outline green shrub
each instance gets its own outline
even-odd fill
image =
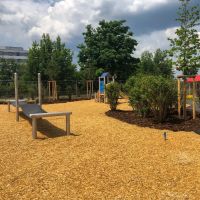
[[[173,79],[169,78],[165,78],[161,76],[145,75],[139,75],[141,76],[131,77],[131,79],[127,81],[128,88],[129,100],[130,104],[137,113],[144,117],[148,116],[152,114],[157,121],[161,122],[165,121],[169,110],[175,102],[176,100],[176,87],[175,82]]]
[[[108,101],[108,102],[110,105],[110,109],[112,110],[116,110],[118,102],[120,91],[120,87],[118,83],[117,82],[113,82],[106,85],[106,94]]]
[[[147,93],[148,79],[145,77],[147,76],[135,76],[137,77],[132,77],[127,81],[126,85],[127,91],[129,98],[129,102],[135,112],[139,114],[140,116],[144,117],[148,116],[150,112],[150,108]]]

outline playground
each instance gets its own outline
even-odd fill
[[[116,117],[108,116],[109,108],[108,104],[97,103],[93,100],[79,101],[55,104],[44,104],[42,108],[48,112],[58,112],[69,111],[73,113],[71,117],[71,135],[66,137],[65,130],[65,119],[61,116],[43,119],[38,121],[38,139],[33,140],[31,136],[31,121],[27,120],[20,112],[20,118],[19,123],[16,123],[16,115],[15,108],[11,106],[11,111],[7,113],[7,105],[0,105],[0,187],[0,195],[2,199],[51,199],[198,199],[200,193],[199,189],[200,183],[200,139],[198,134],[192,131],[178,131],[160,129],[127,122]],[[132,111],[124,99],[120,104],[118,109],[124,112]],[[163,140],[163,132],[167,131],[167,140]]]

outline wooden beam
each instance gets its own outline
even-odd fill
[[[16,121],[19,121],[19,103],[18,88],[18,75],[16,72],[14,75],[15,89],[15,95],[16,109]]]
[[[195,80],[193,77],[193,119],[197,118],[196,117],[196,101],[195,103],[196,97],[196,89],[195,84]]]
[[[181,118],[181,84],[180,79],[177,80],[178,86],[178,117]]]
[[[186,94],[187,96],[186,91],[186,79],[184,79],[183,84],[183,116],[185,121],[187,117],[186,106]]]

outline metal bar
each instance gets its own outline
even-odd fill
[[[42,108],[42,95],[41,88],[42,90],[41,85],[41,75],[42,74],[38,73],[38,92],[39,100],[39,104]]]
[[[35,139],[37,138],[37,118],[32,118],[32,138]]]
[[[67,114],[66,117],[66,134],[69,135],[70,135],[70,114]]]

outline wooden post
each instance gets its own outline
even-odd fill
[[[76,95],[78,98],[78,88],[77,79],[76,82]]]
[[[15,86],[15,96],[16,110],[16,121],[19,121],[19,103],[18,88],[18,74],[16,73],[14,74]]]
[[[99,91],[98,98],[98,102],[100,102],[100,76],[99,78]]]
[[[55,80],[55,99],[57,100],[58,99],[57,90],[57,82]]]
[[[186,94],[187,96],[186,91],[186,80],[184,77],[183,84],[183,116],[185,121],[187,117],[186,106]]]
[[[178,85],[178,117],[181,118],[181,83],[179,77],[177,81]]]
[[[93,83],[93,79],[92,82],[92,98],[93,96],[93,89],[94,91]]]
[[[104,103],[106,103],[106,95],[105,91],[106,87],[106,77],[104,77]]]
[[[38,94],[39,100],[39,104],[42,108],[42,95],[41,88],[42,90],[41,85],[41,75],[42,74],[38,73]]]
[[[197,118],[196,117],[196,101],[195,103],[196,97],[196,91],[195,82],[195,78],[193,78],[193,119]]]
[[[88,91],[88,80],[86,81],[87,93],[87,100],[89,98]]]
[[[70,135],[70,115],[68,113],[66,116],[66,134],[69,135]]]
[[[37,138],[37,118],[33,117],[35,118],[32,118],[32,138],[35,139]]]

